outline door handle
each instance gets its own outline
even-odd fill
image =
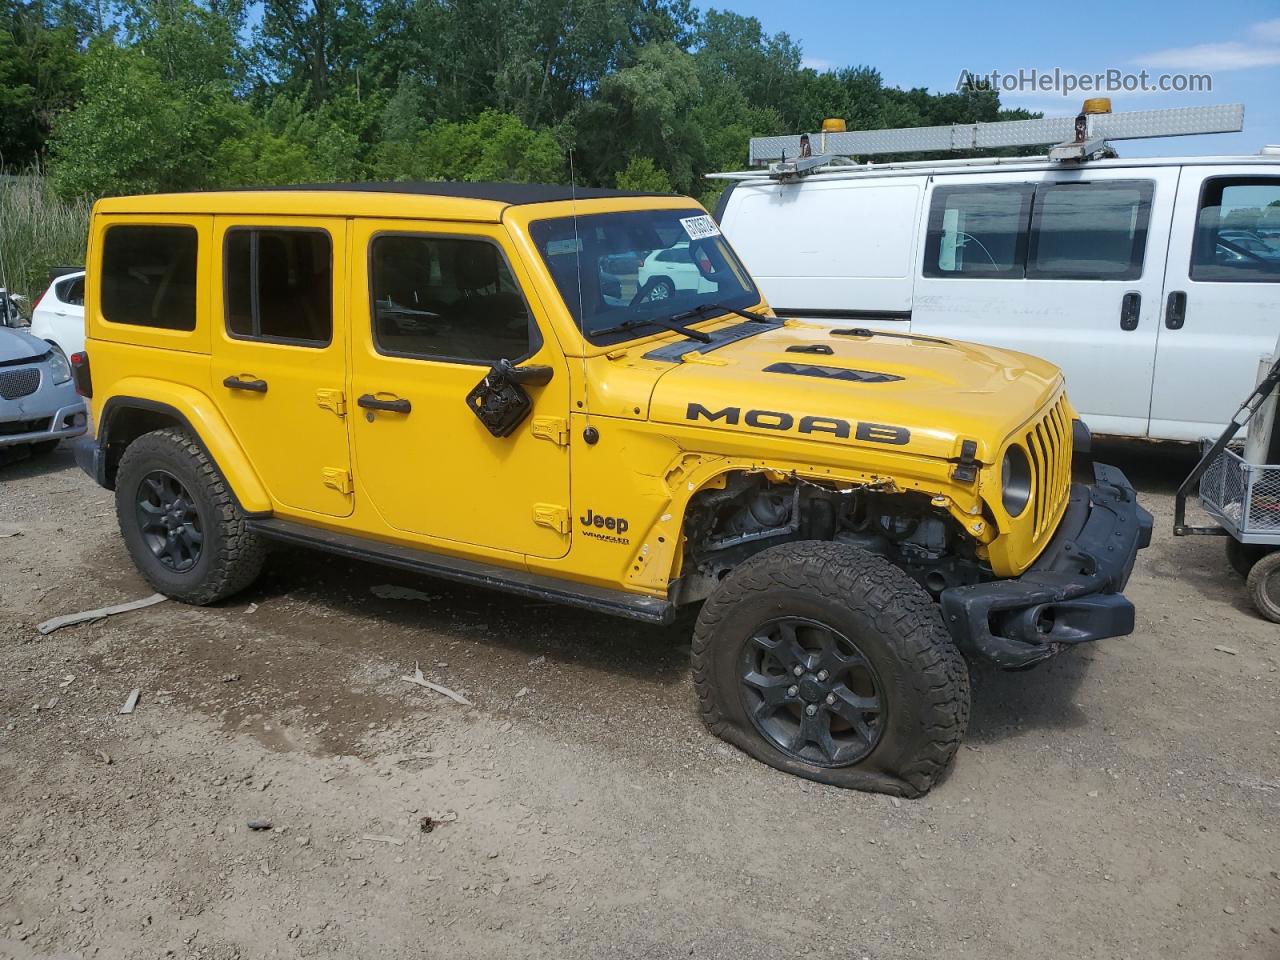
[[[268,389],[268,385],[266,381],[261,379],[242,379],[237,376],[233,375],[225,378],[222,384],[227,388],[232,389],[245,390],[260,393],[266,393]],[[240,375],[246,377],[250,375]]]
[[[371,394],[364,394],[359,397],[357,401],[358,406],[365,409],[376,410],[407,414],[411,412],[412,406],[409,400],[401,398],[397,398],[393,400],[382,400]]]
[[[1141,295],[1137,292],[1127,292],[1122,299],[1120,326],[1122,330],[1131,331],[1137,328],[1139,321],[1141,301]]]
[[[1186,301],[1186,292],[1176,291],[1168,295],[1166,307],[1165,322],[1166,327],[1173,330],[1181,329],[1185,323]]]

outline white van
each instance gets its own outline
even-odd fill
[[[1267,147],[1259,156],[1092,160],[1074,165],[1038,158],[875,166],[825,166],[787,183],[763,174],[735,174],[715,213],[725,233],[779,315],[824,319],[847,326],[890,328],[1009,347],[1049,359],[1064,370],[1072,400],[1094,433],[1190,441],[1219,434],[1255,381],[1259,358],[1270,353],[1280,332],[1280,148]]]

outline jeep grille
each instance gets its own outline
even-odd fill
[[[1066,398],[1064,393],[1055,402],[1046,415],[1029,427],[1023,438],[1032,466],[1033,537],[1037,541],[1051,531],[1069,494],[1071,478],[1072,443],[1072,424],[1067,408]]]

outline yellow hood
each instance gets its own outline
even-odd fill
[[[941,458],[957,457],[964,439],[977,442],[976,459],[991,464],[1003,440],[1043,408],[1062,386],[1060,370],[1045,361],[1008,350],[934,338],[868,331],[869,335],[833,335],[834,328],[805,323],[778,328],[702,353],[687,354],[657,379],[648,413],[652,421],[772,435],[803,436],[818,442],[846,444]]]

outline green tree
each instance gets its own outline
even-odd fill
[[[625,169],[617,175],[616,185],[618,189],[654,193],[670,193],[673,188],[670,179],[665,170],[659,169],[650,158],[637,156],[632,158]]]
[[[244,109],[233,102],[229,87],[188,87],[165,79],[161,62],[149,57],[140,48],[117,46],[109,36],[94,39],[83,63],[85,99],[57,123],[52,142],[54,187],[63,196],[119,194],[192,188],[210,185],[211,156],[217,146],[233,129],[237,112]]]
[[[40,5],[31,3],[14,3],[0,17],[0,168],[23,169],[43,156],[56,116],[76,103],[81,87],[80,39],[74,9],[67,13],[68,23],[59,18],[50,19]]]
[[[374,174],[381,179],[538,182],[557,182],[565,177],[564,154],[552,132],[532,130],[514,116],[487,109],[472,121],[439,121],[426,128],[411,141],[387,142],[380,148],[374,162]]]

